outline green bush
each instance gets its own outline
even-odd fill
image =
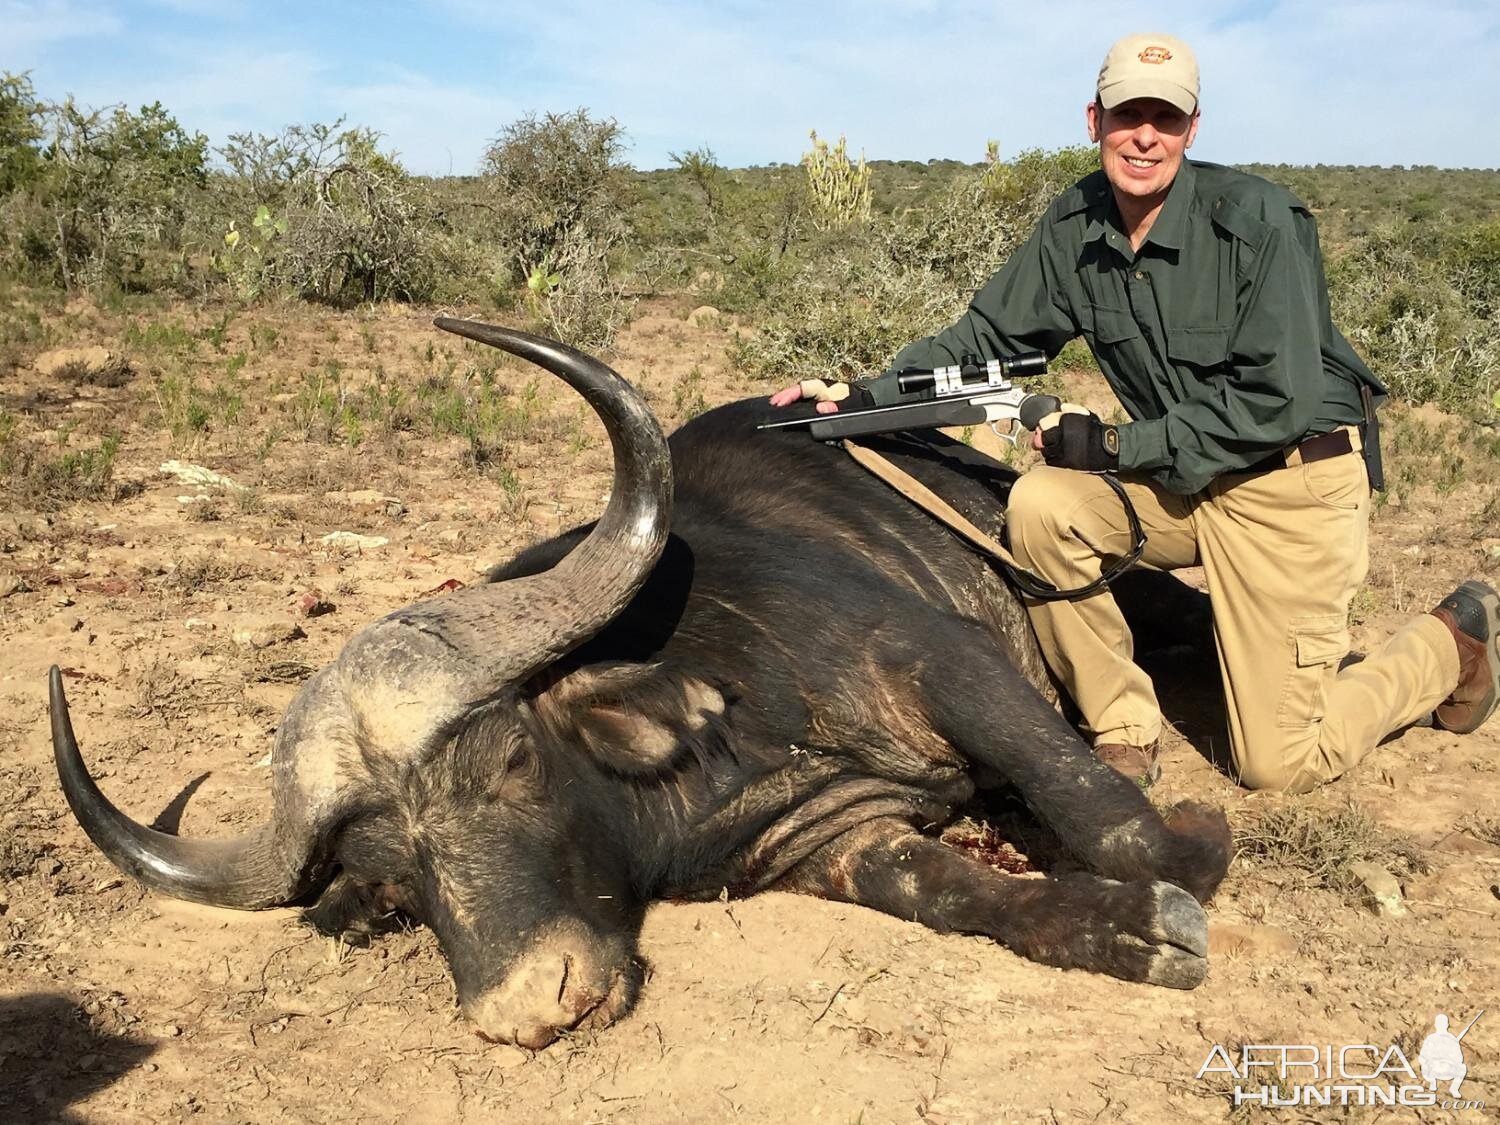
[[[432,295],[446,263],[426,194],[391,155],[379,151],[379,135],[368,129],[342,129],[339,121],[331,125],[292,126],[275,135],[236,134],[222,150],[230,173],[216,182],[217,193],[233,215],[221,232],[220,269],[240,294],[251,297],[267,292],[285,292],[341,305],[392,298],[420,300]]]
[[[29,75],[0,74],[0,196],[6,196],[33,183],[39,174],[41,166],[40,145],[44,135],[43,122],[44,107],[37,99]]]
[[[569,114],[528,115],[505,127],[485,152],[482,188],[493,217],[493,234],[507,256],[499,283],[524,283],[532,310],[558,338],[581,348],[599,350],[609,347],[619,326],[628,318],[631,306],[612,260],[629,233],[624,217],[629,185],[622,156],[625,133],[614,119],[594,120],[585,108]]]
[[[540,270],[554,272],[568,242],[587,241],[606,252],[623,238],[626,229],[621,216],[627,185],[623,155],[624,131],[614,119],[594,120],[585,108],[568,114],[529,114],[503,128],[484,153],[482,189],[495,214],[496,234],[510,255],[514,280],[522,282]]]
[[[6,76],[2,83],[0,157],[10,187],[0,217],[5,259],[14,272],[49,278],[67,288],[100,291],[113,286],[147,290],[179,283],[187,272],[183,232],[187,217],[206,186],[207,138],[186,132],[158,102],[133,112],[121,106],[89,111],[69,98],[60,103],[39,103],[31,94],[29,81]]]
[[[1428,223],[1387,225],[1358,237],[1328,265],[1334,319],[1396,396],[1415,402],[1432,402],[1453,412],[1489,413],[1500,379],[1500,223],[1493,221],[1442,228]]]

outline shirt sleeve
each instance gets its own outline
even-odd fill
[[[1161,418],[1130,422],[1119,427],[1121,471],[1152,471],[1169,491],[1185,494],[1200,490],[1219,474],[1244,469],[1305,435],[1324,399],[1325,385],[1321,353],[1318,292],[1314,282],[1315,264],[1303,249],[1294,224],[1312,218],[1290,207],[1283,222],[1263,220],[1241,288],[1237,318],[1230,335],[1228,356],[1222,367],[1207,374],[1191,396],[1168,407]]]
[[[1051,358],[1080,331],[1069,305],[1049,233],[1046,219],[975,296],[966,312],[952,325],[933,336],[918,340],[901,349],[886,372],[861,383],[879,406],[932,397],[932,391],[902,395],[895,384],[898,373],[909,368],[928,369],[958,363],[965,354],[987,361],[1027,350],[1042,350]]]

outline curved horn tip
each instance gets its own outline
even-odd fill
[[[63,734],[72,740],[72,731],[62,672],[58,665],[50,665],[48,676],[49,713],[54,735]]]
[[[444,331],[461,336],[478,342],[501,346],[500,342],[515,339],[529,339],[528,334],[500,326],[474,320],[449,317],[436,317],[433,321],[434,326]]]

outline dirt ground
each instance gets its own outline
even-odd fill
[[[449,976],[430,933],[416,928],[352,949],[313,935],[290,910],[251,915],[181,904],[142,892],[92,848],[65,807],[51,766],[45,692],[47,666],[62,665],[83,752],[108,795],[138,819],[203,838],[241,832],[267,811],[271,735],[299,684],[365,622],[599,512],[610,478],[603,431],[566,389],[510,363],[497,370],[525,427],[498,453],[412,425],[366,422],[355,446],[342,407],[349,388],[461,377],[477,353],[429,327],[430,311],[277,309],[226,316],[217,308],[106,309],[77,305],[42,312],[53,344],[99,344],[123,353],[134,375],[95,382],[42,377],[29,362],[0,374],[0,407],[49,448],[84,449],[119,431],[112,496],[61,503],[11,492],[0,519],[0,1121],[173,1121],[1050,1122],[1250,1119],[1267,1111],[1230,1105],[1225,1077],[1194,1077],[1215,1044],[1401,1044],[1411,1057],[1439,1011],[1459,1026],[1488,1009],[1462,1042],[1470,1071],[1462,1095],[1489,1108],[1278,1111],[1276,1120],[1492,1120],[1500,1116],[1500,721],[1469,737],[1415,728],[1382,748],[1349,776],[1300,801],[1243,793],[1205,760],[1224,744],[1213,723],[1213,662],[1182,653],[1153,667],[1174,725],[1160,800],[1191,796],[1223,805],[1241,832],[1301,808],[1303,829],[1356,821],[1372,832],[1405,894],[1401,916],[1380,916],[1332,870],[1341,860],[1303,839],[1304,856],[1241,855],[1210,912],[1216,949],[1209,981],[1189,994],[1038,967],[983,939],[943,935],[862,909],[780,894],[706,905],[657,904],[642,937],[651,972],[638,1009],[614,1027],[533,1053],[479,1041],[457,1015]],[[1368,650],[1467,576],[1500,573],[1497,466],[1472,459],[1455,469],[1445,419],[1405,415],[1406,473],[1376,516],[1370,586],[1354,604],[1356,649]],[[740,378],[725,358],[733,323],[667,302],[644,308],[612,359],[670,427],[706,405],[772,389]],[[244,489],[190,482],[160,469],[171,459],[217,471]],[[221,391],[203,399],[207,422],[174,399],[184,378]],[[320,379],[340,385],[332,412],[306,397]],[[332,531],[384,539],[361,547],[323,541]]]

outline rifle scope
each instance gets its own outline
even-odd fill
[[[904,394],[921,391],[936,387],[939,396],[1003,383],[1014,377],[1026,377],[1045,374],[1047,370],[1047,358],[1042,351],[1031,351],[984,362],[973,356],[962,356],[959,364],[930,370],[910,370],[900,373],[897,378],[898,389]]]

